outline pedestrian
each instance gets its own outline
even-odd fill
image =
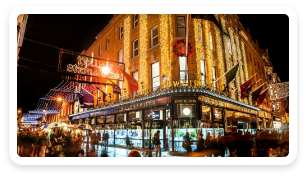
[[[93,149],[95,149],[96,141],[96,136],[95,132],[92,132],[91,135],[91,145]]]
[[[98,150],[99,143],[101,140],[101,135],[100,131],[98,131],[97,136],[96,145],[97,143],[97,148]]]
[[[104,142],[105,145],[105,150],[108,149],[108,145],[109,135],[107,131],[105,134],[105,141],[104,139],[105,143]]]
[[[160,137],[160,132],[159,129],[155,135],[154,133],[153,142],[153,143],[155,146],[156,157],[158,157],[158,153],[160,158],[161,156],[161,148],[160,144],[161,146]]]
[[[187,153],[187,156],[191,151],[191,143],[189,135],[189,132],[186,132],[185,136],[183,138],[184,141],[182,147],[186,149]]]
[[[126,137],[126,145],[127,147],[130,146],[130,142],[128,134]]]
[[[198,138],[199,138],[197,142],[197,147],[196,151],[199,152],[205,151],[204,150],[204,141],[202,133],[198,133]]]
[[[128,157],[141,157],[140,153],[136,150],[134,149],[131,151],[130,152],[128,155]]]
[[[42,135],[40,132],[36,134],[34,146],[34,152],[33,156],[35,157],[39,157],[40,152],[42,147],[44,143],[42,142],[44,142],[42,136]]]

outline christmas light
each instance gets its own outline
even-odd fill
[[[124,19],[124,51],[124,61],[123,61],[125,64],[125,72],[129,74],[130,74],[129,69],[130,51],[131,39],[130,41],[131,24],[131,17],[130,15]],[[123,83],[123,88],[127,88],[125,96],[129,95],[128,83],[126,79],[125,79]]]
[[[148,48],[148,37],[147,18],[147,14],[140,14],[139,17],[139,45],[139,52],[140,50],[139,57],[139,74],[140,78],[139,79],[140,83],[148,83],[148,64],[146,59],[147,55],[146,55]],[[142,89],[142,84],[138,84],[138,90],[142,90],[141,91],[149,89],[149,84],[143,84],[144,87]]]

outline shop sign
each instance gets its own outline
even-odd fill
[[[71,119],[73,120],[85,118],[89,117],[89,114],[83,114],[81,115],[75,116]]]
[[[190,99],[190,100],[185,99],[181,99],[179,100],[175,100],[176,105],[177,104],[184,103],[195,103],[198,101],[194,99],[195,100]]]
[[[264,111],[258,111],[258,116],[263,118],[267,118],[271,119],[271,113],[268,113]]]
[[[90,117],[101,116],[101,115],[112,114],[114,112],[113,109],[108,109],[110,110],[99,111],[91,113],[90,112]]]
[[[249,113],[252,114],[257,114],[257,111],[253,110],[240,106],[229,103],[224,102],[222,101],[207,97],[202,96],[198,96],[200,97],[198,98],[200,102],[216,106],[227,108],[240,111],[243,112]]]
[[[169,103],[168,98],[169,97],[163,97],[165,98],[161,98],[153,100],[137,103],[132,104],[117,108],[116,107],[114,112],[120,112],[132,110],[144,108],[148,107],[155,106],[163,104]]]

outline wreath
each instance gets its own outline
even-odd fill
[[[179,40],[175,42],[174,41],[173,48],[173,53],[178,56],[185,56],[186,52],[185,49],[186,51],[185,47],[186,49],[186,40],[184,39],[180,39],[182,40]],[[193,53],[192,47],[191,43],[188,42],[188,51],[187,56],[191,56]]]

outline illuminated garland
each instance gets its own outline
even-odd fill
[[[181,52],[180,50],[180,46],[184,44],[185,46],[186,44],[186,40],[184,39],[180,39],[182,40],[179,40],[173,43],[175,44],[172,45],[173,51],[173,53],[178,56],[185,56],[185,53]],[[187,56],[191,56],[193,53],[192,47],[191,43],[188,42],[188,49]]]
[[[146,60],[146,52],[148,48],[148,37],[147,18],[147,14],[140,14],[139,17],[139,52],[140,50],[139,57],[139,72],[140,70],[139,77],[139,83],[148,83],[148,64]],[[146,90],[149,89],[149,84],[138,84],[138,90],[143,91],[143,89]],[[143,86],[143,88],[141,87]]]
[[[206,80],[202,81],[201,74],[201,59],[203,58],[204,61],[204,49],[202,33],[202,28],[200,20],[196,19],[194,19],[194,23],[195,41],[196,58],[197,66],[197,80],[201,80],[201,82],[206,82],[204,81]],[[205,74],[204,72],[203,74]],[[203,83],[202,84],[203,86]]]

